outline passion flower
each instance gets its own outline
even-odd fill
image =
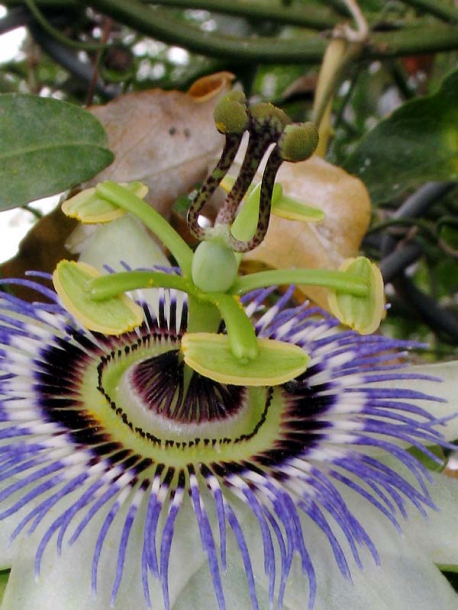
[[[290,606],[291,570],[301,581],[305,597],[303,607],[313,608],[321,576],[314,567],[316,528],[333,554],[335,565],[328,568],[350,579],[351,566],[381,561],[369,527],[364,527],[364,511],[374,510],[398,532],[409,505],[422,512],[433,505],[428,489],[429,473],[405,447],[413,446],[435,460],[427,446],[446,444],[440,432],[443,423],[425,407],[438,401],[434,396],[410,388],[428,377],[398,370],[392,351],[409,345],[381,337],[339,330],[337,320],[313,308],[289,306],[289,293],[269,307],[264,306],[268,291],[258,290],[243,300],[258,337],[288,342],[306,350],[311,360],[306,372],[286,384],[258,387],[220,384],[187,368],[180,356],[180,343],[189,323],[186,299],[174,291],[160,289],[156,305],[138,301],[145,315],[142,325],[117,337],[90,331],[73,319],[55,294],[34,283],[53,303],[31,305],[5,293],[0,300],[2,377],[0,383],[2,485],[0,517],[34,554],[37,581],[33,608],[47,607],[56,561],[68,566],[69,591],[78,591],[78,607],[123,608],[132,594],[137,608],[193,608],[178,600],[181,587],[197,571],[204,570],[213,590],[209,608],[225,608],[228,589],[234,586],[253,608]],[[19,593],[13,582],[5,597],[5,608],[21,607],[12,602]],[[69,551],[82,565],[74,570],[64,562]],[[59,607],[72,608],[72,600],[59,595]],[[193,541],[192,553],[182,551],[183,539]],[[234,567],[245,574],[245,580],[232,579]],[[196,540],[203,550],[207,567],[202,567]]]

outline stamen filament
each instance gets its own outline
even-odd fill
[[[116,273],[95,278],[87,282],[85,289],[94,301],[102,301],[135,289],[146,289],[155,287],[172,288],[179,290],[188,294],[189,319],[188,332],[216,332],[222,318],[225,323],[232,353],[241,360],[253,360],[258,355],[258,347],[254,328],[243,307],[235,296],[218,292],[204,292],[187,279],[180,276],[151,271],[134,271]]]
[[[259,350],[258,342],[252,322],[248,317],[242,305],[238,299],[232,295],[220,293],[208,293],[207,296],[215,305],[221,313],[225,323],[232,354],[241,361],[248,361],[253,360],[258,356]]]
[[[149,271],[127,271],[101,276],[89,281],[85,288],[93,301],[102,301],[126,292],[138,289],[159,288],[173,288],[187,293],[200,292],[192,282],[180,276],[161,272]]]
[[[273,286],[289,285],[291,284],[320,286],[332,289],[341,292],[347,293],[357,297],[366,297],[369,292],[368,282],[357,275],[340,271],[316,269],[291,269],[289,270],[269,270],[248,275],[238,278],[230,290],[231,293],[241,295],[253,290]]]
[[[191,275],[192,255],[192,251],[183,239],[179,236],[166,219],[147,203],[118,184],[111,181],[106,181],[97,185],[96,189],[99,195],[129,212],[141,220],[162,242],[170,251],[178,263],[184,276],[188,277]]]

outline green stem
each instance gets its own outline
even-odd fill
[[[313,108],[313,119],[320,133],[319,152],[320,156],[324,156],[327,149],[327,141],[331,133],[330,125],[325,125],[330,122],[330,113],[327,112],[331,104],[336,90],[342,79],[349,65],[362,53],[363,47],[363,42],[348,42],[343,39],[333,39],[326,50],[320,71],[315,96]]]
[[[147,203],[121,186],[111,181],[107,181],[97,185],[96,190],[103,197],[123,209],[131,213],[142,221],[162,242],[170,251],[178,263],[184,276],[191,277],[192,251],[186,243],[176,232],[168,222],[153,208]]]
[[[36,20],[41,26],[51,37],[65,45],[80,50],[93,51],[107,49],[110,45],[102,43],[88,43],[71,39],[63,35],[60,31],[53,27],[40,10],[34,0],[24,0],[25,4]]]
[[[81,5],[80,4],[79,0],[35,0],[35,4],[38,5],[42,8],[75,8]],[[5,6],[8,8],[16,7],[24,4],[24,0],[1,0],[0,4]]]
[[[454,50],[458,49],[458,28],[452,26],[431,25],[423,27],[413,27],[383,34],[374,34],[370,36],[370,40],[371,46],[363,56],[368,59],[382,59],[390,57],[396,57],[409,55],[433,53]]]
[[[232,293],[241,295],[253,290],[266,287],[292,284],[321,286],[359,297],[364,297],[368,295],[369,289],[367,282],[357,275],[345,272],[316,269],[291,269],[289,270],[271,270],[248,275],[238,278],[231,289]]]
[[[217,13],[253,19],[270,20],[278,24],[284,24],[320,30],[332,29],[338,20],[332,11],[318,6],[309,6],[306,10],[302,8],[287,7],[265,3],[261,4],[250,2],[241,2],[237,0],[233,0],[229,3],[225,0],[142,0],[146,4],[154,4],[172,7],[202,9]]]
[[[205,332],[216,333],[221,322],[221,315],[217,308],[211,303],[203,301],[188,293],[188,298],[187,302],[188,310],[188,320],[186,332],[190,333]],[[184,367],[183,371],[184,395],[186,396],[189,384],[194,374],[193,369],[183,362]]]
[[[84,4],[105,13],[122,23],[144,34],[167,43],[180,46],[195,52],[225,59],[233,59],[240,63],[297,63],[301,64],[305,61],[320,62],[328,42],[320,36],[303,36],[294,39],[248,38],[224,35],[220,32],[203,32],[180,19],[172,17],[169,12],[159,9],[153,10],[136,0],[80,0]],[[426,27],[408,28],[393,32],[378,33],[371,35],[371,44],[362,55],[367,59],[381,59],[388,57],[452,50],[458,48],[458,28],[441,26],[431,26]]]
[[[458,22],[458,9],[450,5],[446,6],[439,0],[403,0],[404,3],[430,14],[448,23],[452,22],[454,23]]]

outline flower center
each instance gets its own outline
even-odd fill
[[[160,444],[164,436],[170,441],[189,441],[202,436],[236,435],[246,430],[250,416],[247,402],[249,390],[244,387],[220,384],[187,369],[180,357],[180,351],[173,348],[178,341],[176,337],[169,338],[169,350],[152,356],[151,340],[147,335],[142,342],[120,349],[102,357],[98,366],[98,388],[121,419],[133,430]]]
[[[269,447],[278,434],[281,412],[277,403],[281,392],[271,388],[235,386],[218,383],[187,369],[182,360],[178,349],[183,331],[181,323],[163,328],[156,321],[144,325],[135,331],[101,341],[97,336],[92,344],[84,335],[76,333],[71,341],[62,343],[64,350],[46,350],[44,384],[39,391],[45,395],[66,393],[73,396],[71,403],[63,412],[59,400],[51,418],[66,427],[76,442],[80,440],[84,429],[84,442],[100,456],[105,454],[105,445],[111,452],[113,446],[128,449],[135,454],[172,467],[180,467],[197,459],[202,463],[210,463],[217,459],[236,461],[247,459],[254,453]]]

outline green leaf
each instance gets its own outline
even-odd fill
[[[113,154],[106,148],[107,140],[104,130],[96,118],[84,110],[74,105],[54,99],[22,94],[5,94],[0,97],[0,140],[2,144],[0,154],[0,210],[21,206],[33,200],[58,193],[92,177],[113,161]]]
[[[386,201],[410,187],[431,180],[454,180],[458,178],[458,106],[457,102],[458,82],[458,70],[455,70],[444,80],[440,89],[434,94],[407,102],[380,123],[361,140],[356,150],[346,164],[347,171],[358,176],[365,182],[374,203]]]
[[[437,457],[440,462],[437,462],[428,455],[424,454],[421,450],[416,447],[410,447],[408,450],[424,467],[431,471],[438,472],[442,472],[446,465],[446,460],[443,448],[436,445],[427,447],[429,451]]]
[[[1,570],[0,573],[0,603],[3,598],[4,592],[7,585],[10,572],[10,571],[11,570],[7,569],[5,570]]]

